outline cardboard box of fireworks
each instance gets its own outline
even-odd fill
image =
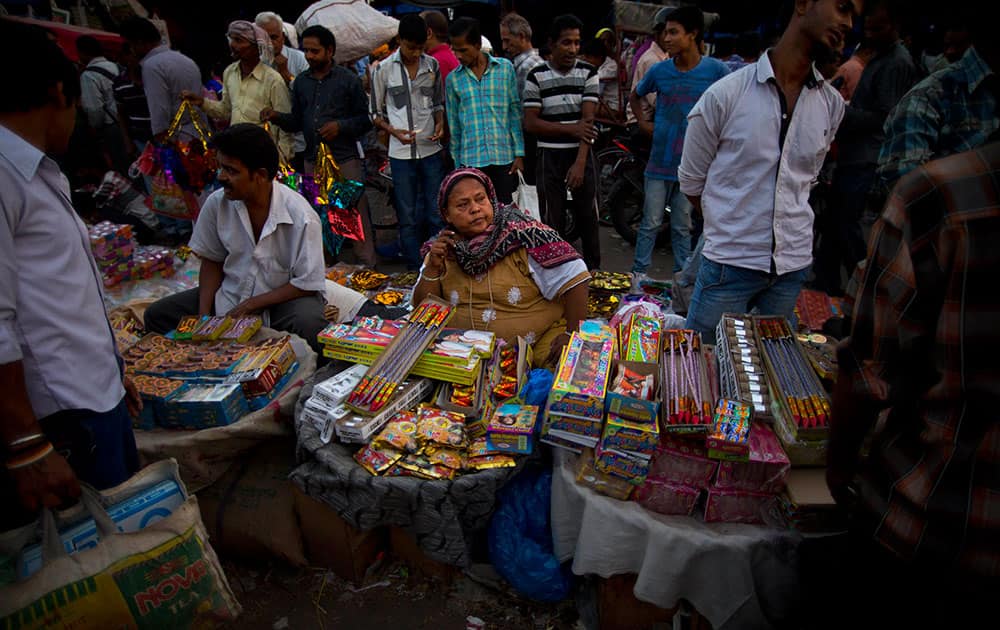
[[[573,333],[568,344],[564,347],[553,385],[548,397],[542,434],[544,441],[560,446],[572,445],[590,447],[596,447],[600,437],[605,411],[605,402],[614,355],[615,339],[613,331],[609,327],[590,321],[582,322],[580,331]]]
[[[772,405],[776,405],[785,419],[787,432],[797,441],[815,441],[827,439],[829,432],[830,399],[790,326],[785,318],[772,316],[753,316],[755,330],[760,343],[762,360],[772,398]]]

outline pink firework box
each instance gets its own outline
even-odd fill
[[[696,488],[707,488],[718,468],[718,461],[709,459],[703,442],[661,435],[660,447],[653,456],[648,477],[655,480],[680,484]]]
[[[725,461],[721,463],[713,488],[751,491],[755,492],[776,493],[783,489],[791,464],[779,440],[770,427],[762,423],[755,423],[749,437],[749,461],[745,462]]]
[[[772,507],[775,501],[775,495],[767,493],[712,488],[708,492],[705,508],[704,518],[705,522],[721,522],[759,524],[764,522],[764,516]]]
[[[693,511],[700,492],[700,489],[681,484],[647,479],[644,484],[636,489],[633,496],[634,500],[647,509],[665,515],[691,515]]]

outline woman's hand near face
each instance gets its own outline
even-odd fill
[[[426,266],[425,270],[428,275],[439,276],[445,269],[445,261],[448,254],[449,248],[453,246],[455,242],[455,233],[448,229],[444,229],[439,234],[431,246],[426,259]]]

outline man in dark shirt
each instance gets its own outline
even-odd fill
[[[333,33],[324,27],[316,25],[306,29],[300,38],[310,69],[297,76],[292,85],[292,109],[291,113],[277,112],[269,108],[260,111],[261,120],[275,122],[283,131],[303,133],[306,145],[305,154],[306,172],[313,172],[319,142],[325,142],[345,178],[364,182],[364,174],[356,143],[372,126],[368,113],[368,103],[359,78],[351,71],[333,63],[336,41]],[[373,268],[376,262],[373,234],[366,196],[362,196],[359,206],[363,224],[365,241],[356,243],[355,250],[360,263]]]
[[[817,287],[833,295],[842,295],[841,266],[846,266],[848,278],[865,255],[865,246],[860,221],[874,183],[880,148],[885,138],[883,126],[890,112],[917,80],[917,71],[909,52],[900,40],[899,25],[904,7],[897,0],[880,0],[866,4],[865,39],[876,53],[866,65],[846,110],[836,137],[839,149],[836,169],[832,185],[830,209],[820,219],[820,245],[815,265]]]

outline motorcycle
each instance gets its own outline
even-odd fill
[[[635,245],[642,221],[645,198],[644,193],[644,173],[649,154],[648,144],[642,139],[624,136],[615,139],[610,147],[597,154],[602,187],[607,182],[607,196],[603,198],[604,213],[610,215],[612,223],[619,235],[628,243]],[[657,238],[657,245],[664,245],[669,237],[669,207],[664,207],[664,219]]]

